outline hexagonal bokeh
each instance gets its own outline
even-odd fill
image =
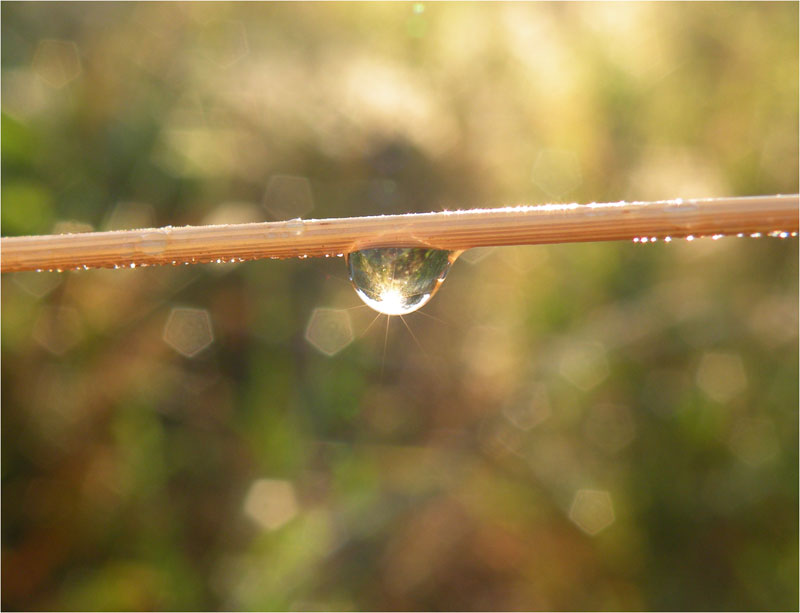
[[[345,310],[326,308],[316,308],[313,313],[307,325],[305,336],[307,341],[322,353],[328,356],[332,356],[344,349],[353,341],[354,337],[349,313]]]
[[[265,530],[274,530],[282,526],[298,514],[298,506],[294,487],[291,482],[285,480],[269,479],[258,479],[252,483],[245,498],[244,505],[244,512],[248,517]]]
[[[605,348],[601,343],[593,342],[586,343],[575,343],[564,348],[559,364],[559,371],[562,376],[580,390],[587,391],[597,386],[609,376],[609,369]]]
[[[285,220],[303,217],[314,208],[314,203],[310,183],[306,177],[278,174],[271,177],[264,196],[263,204],[267,211],[277,220]]]
[[[698,368],[696,378],[698,386],[702,389],[705,394],[715,401],[723,403],[732,399],[743,392],[747,386],[747,379],[744,366],[739,355],[731,353],[708,352],[703,357]]]
[[[560,198],[576,189],[582,182],[580,163],[575,153],[571,151],[559,149],[543,149],[538,155],[532,169],[531,177],[533,182],[544,192],[549,196],[555,198]]]
[[[62,219],[57,221],[53,226],[51,233],[54,234],[73,234],[93,231],[94,229],[92,225],[82,221],[66,219]]]
[[[525,394],[523,398],[506,406],[503,411],[505,416],[508,421],[521,430],[527,431],[549,418],[551,414],[551,409],[548,398],[546,387],[544,384],[536,384],[531,387],[529,392]]]
[[[153,227],[154,223],[155,213],[152,205],[140,202],[119,202],[107,217],[103,225],[103,229],[108,230],[123,230]]]
[[[68,307],[44,307],[34,326],[32,335],[35,341],[54,355],[61,356],[74,347],[82,340],[84,333],[84,328],[79,315],[75,309]]]
[[[164,329],[163,336],[164,341],[180,354],[192,358],[213,342],[213,334],[209,313],[203,309],[177,307],[172,309]]]
[[[615,516],[611,497],[608,491],[586,489],[581,489],[575,495],[569,513],[569,519],[585,532],[592,536],[600,532],[612,524],[615,520]]]
[[[77,45],[71,41],[47,39],[39,42],[32,63],[32,68],[42,81],[51,87],[57,89],[61,88],[78,77],[82,71]]]
[[[60,284],[63,279],[63,274],[55,272],[20,272],[11,274],[12,278],[17,285],[30,294],[38,298],[41,298],[48,294]]]
[[[492,254],[497,248],[495,247],[476,247],[478,248],[473,248],[466,251],[458,258],[472,265],[477,264]]]

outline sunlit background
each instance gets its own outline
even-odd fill
[[[455,264],[439,294],[421,312],[389,321],[360,306],[341,260],[296,260],[66,273],[27,273],[2,276],[2,608],[7,609],[288,609],[292,610],[797,609],[798,602],[798,239],[731,237],[715,240],[499,248],[469,251]],[[662,3],[72,4],[2,3],[2,235],[375,214],[534,203],[791,193],[798,192],[798,3]]]

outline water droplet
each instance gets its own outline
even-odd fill
[[[699,206],[695,203],[689,202],[685,202],[682,198],[678,198],[669,203],[664,206],[664,210],[670,212],[683,213],[697,210]]]
[[[686,238],[687,241],[692,241],[696,238],[692,235],[688,235]]]
[[[293,235],[298,236],[302,234],[304,230],[304,223],[302,219],[297,218],[286,222],[286,227]]]
[[[664,238],[664,241],[667,242],[671,242],[672,240],[673,239],[669,236],[668,236]]]
[[[153,232],[148,232],[142,235],[139,239],[138,245],[136,246],[137,252],[147,255],[152,255],[154,256],[161,255],[167,246],[167,236],[164,232],[158,231]]]
[[[759,232],[754,232],[756,233],[751,233],[750,236],[752,238],[759,238],[763,235]]]
[[[415,311],[427,303],[440,287],[457,255],[450,251],[420,247],[385,247],[359,250],[348,254],[346,259],[348,266],[350,279],[362,301],[376,311],[389,315],[402,315]]]

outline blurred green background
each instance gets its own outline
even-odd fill
[[[463,610],[588,609],[798,609],[798,240],[730,238],[666,244],[602,243],[471,251],[462,256],[430,306],[388,326],[358,303],[341,260],[294,260],[2,277],[2,605],[4,609],[404,609]],[[798,3],[641,3],[93,4],[5,2],[2,9],[2,235],[388,213],[533,203],[788,193],[798,192]]]

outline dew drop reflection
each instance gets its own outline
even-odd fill
[[[425,305],[440,287],[457,255],[450,251],[420,247],[383,247],[360,250],[347,254],[347,262],[350,279],[357,293],[365,304],[380,313],[391,315],[402,315],[413,312]]]

